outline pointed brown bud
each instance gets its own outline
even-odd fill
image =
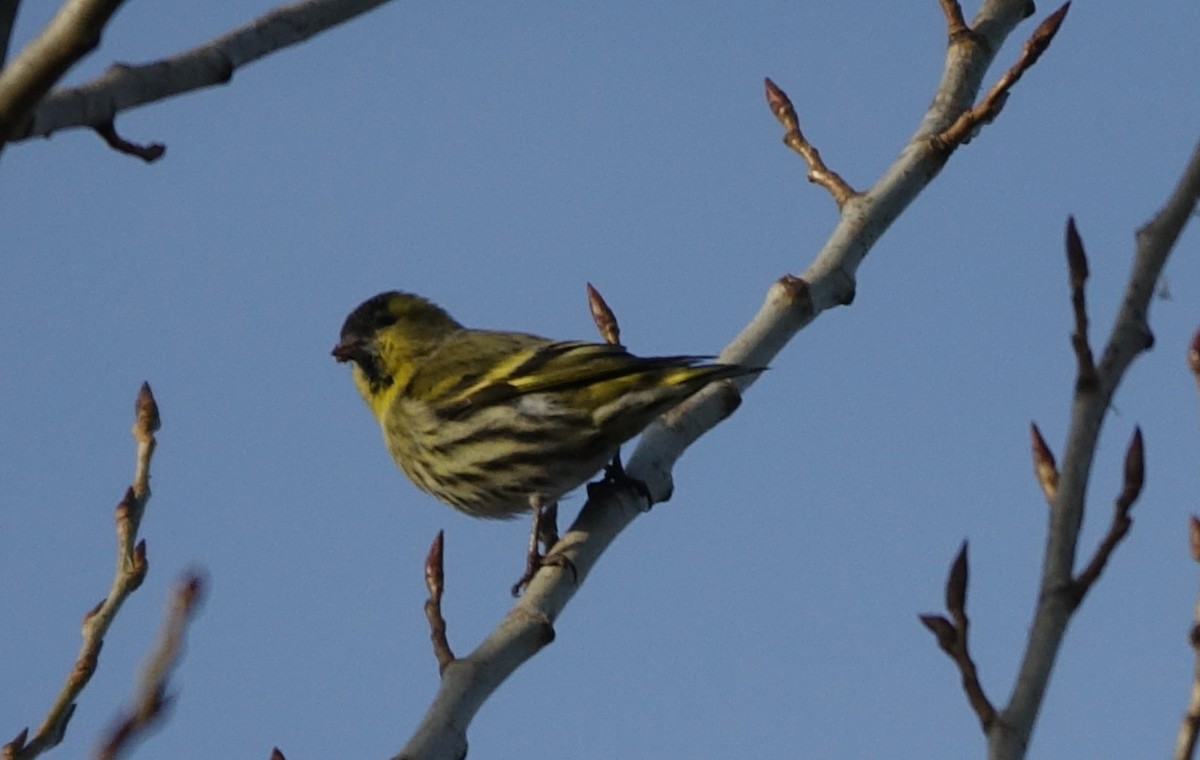
[[[1049,45],[1059,30],[1069,10],[1070,4],[1069,0],[1039,24],[1026,44],[1026,48],[1034,51],[1034,57],[1031,65]]]
[[[118,523],[127,520],[131,519],[131,513],[134,508],[136,501],[136,496],[132,487],[128,487],[123,495],[121,502],[116,506],[115,519]]]
[[[941,648],[948,651],[953,647],[958,635],[957,631],[952,623],[941,615],[923,614],[918,616],[923,625],[934,634]]]
[[[273,747],[271,753],[270,760],[287,760],[283,754],[277,747]]]
[[[1124,482],[1120,502],[1126,513],[1139,496],[1144,484],[1145,473],[1143,437],[1139,426],[1136,426],[1127,450],[1124,465]]]
[[[135,411],[138,429],[147,435],[156,431],[160,428],[161,421],[157,404],[148,382],[143,382],[138,394],[135,404]]]
[[[1200,562],[1200,518],[1193,514],[1189,518],[1189,546],[1192,557],[1195,561]]]
[[[590,313],[595,324],[603,339],[608,343],[615,346],[620,345],[620,332],[618,323],[614,313],[600,294],[591,283],[587,283],[586,287]]]
[[[785,128],[789,132],[798,129],[798,119],[792,103],[786,93],[769,78],[765,78],[764,82],[767,102],[771,111]]]
[[[1031,445],[1036,477],[1044,493],[1048,503],[1053,507],[1056,497],[1059,474],[1057,470],[1054,456],[1035,423],[1031,423]]]
[[[968,557],[968,543],[965,539],[952,565],[946,583],[946,602],[947,610],[956,621],[964,620],[969,572]]]
[[[425,583],[431,599],[440,600],[444,587],[444,565],[443,561],[444,549],[444,532],[439,530],[432,543],[426,558],[424,569]]]
[[[1083,287],[1089,275],[1087,257],[1079,234],[1073,216],[1069,216],[1066,233],[1066,251],[1069,269],[1070,283],[1073,289],[1078,289]]]

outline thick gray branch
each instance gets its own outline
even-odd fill
[[[121,4],[122,0],[68,0],[42,32],[22,50],[14,60],[0,72],[0,147],[6,142],[5,136],[26,119],[32,109],[69,68],[99,44],[101,32],[111,16]],[[15,18],[16,7],[13,2],[12,13]]]

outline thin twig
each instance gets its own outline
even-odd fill
[[[114,726],[96,754],[97,760],[114,760],[125,752],[164,716],[174,698],[166,693],[171,673],[181,657],[188,624],[202,602],[204,591],[204,582],[199,572],[191,571],[183,577],[171,595],[163,628],[158,642],[145,664],[133,706]]]
[[[946,605],[953,622],[944,616],[929,614],[920,615],[919,619],[935,636],[939,646],[957,666],[960,672],[962,687],[970,705],[976,714],[985,733],[989,730],[996,717],[996,711],[984,691],[978,675],[977,667],[970,655],[968,642],[969,619],[966,613],[966,603],[969,573],[968,546],[965,540],[949,571],[945,587]]]
[[[967,27],[960,4],[955,0],[939,0],[939,4],[946,18],[948,36],[952,39],[964,34],[970,33],[970,29]]]
[[[104,637],[124,601],[141,585],[148,568],[145,541],[137,541],[137,532],[151,493],[149,485],[151,459],[156,445],[155,433],[160,425],[158,407],[148,384],[143,383],[135,404],[135,421],[132,432],[137,444],[133,482],[116,508],[117,568],[108,596],[85,615],[82,627],[83,643],[66,683],[33,738],[25,744],[25,730],[3,748],[5,760],[30,760],[62,742],[69,721],[76,707],[76,700],[95,671]]]
[[[1069,216],[1065,236],[1065,247],[1068,264],[1072,306],[1075,328],[1071,338],[1072,345],[1077,361],[1077,386],[1081,391],[1094,390],[1098,381],[1093,353],[1088,338],[1088,326],[1089,322],[1086,305],[1085,286],[1089,273],[1087,257],[1073,217]]]
[[[770,79],[765,78],[765,90],[768,107],[785,129],[783,142],[804,159],[809,168],[807,176],[808,180],[826,189],[832,196],[840,210],[849,199],[857,194],[855,190],[845,182],[839,174],[829,169],[823,161],[818,150],[808,141],[800,130],[796,111],[788,95]]]
[[[424,575],[428,596],[424,605],[424,609],[430,628],[430,638],[438,665],[439,674],[443,673],[448,665],[456,659],[449,645],[446,634],[446,622],[442,614],[441,603],[444,590],[444,565],[443,561],[444,543],[443,531],[438,531],[427,555],[424,567]]]
[[[1145,476],[1143,436],[1139,427],[1135,427],[1125,458],[1123,488],[1115,501],[1112,520],[1108,531],[1086,567],[1074,580],[1073,596],[1077,605],[1098,579],[1115,549],[1131,528],[1132,520],[1129,513],[1143,486]]]
[[[140,158],[149,164],[156,161],[165,154],[166,146],[161,143],[152,143],[145,145],[140,145],[126,140],[117,133],[114,122],[110,121],[95,127],[95,131],[104,139],[107,145],[117,151]]]
[[[1047,49],[1058,31],[1070,7],[1070,2],[1066,2],[1039,25],[1024,44],[1018,60],[992,87],[978,104],[964,112],[947,128],[931,140],[937,150],[949,153],[969,140],[981,126],[994,120],[1002,110],[1012,88]]]

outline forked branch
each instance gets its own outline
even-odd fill
[[[1144,483],[1144,455],[1141,431],[1136,429],[1126,454],[1123,484],[1107,534],[1084,569],[1075,575],[1079,534],[1084,512],[1084,499],[1099,434],[1117,388],[1134,359],[1154,344],[1148,321],[1149,306],[1166,261],[1200,198],[1200,143],[1194,149],[1180,179],[1160,211],[1138,231],[1133,265],[1119,312],[1099,362],[1094,361],[1086,337],[1086,318],[1082,289],[1087,270],[1086,256],[1073,222],[1068,224],[1066,244],[1075,327],[1072,343],[1078,367],[1067,442],[1059,468],[1049,518],[1049,532],[1042,569],[1040,594],[1022,664],[1011,696],[989,735],[989,758],[1023,758],[1069,621],[1084,595],[1095,582],[1113,552],[1130,528],[1129,511]]]
[[[68,0],[56,21],[0,74],[0,144],[53,134],[64,129],[84,127],[94,129],[116,150],[150,161],[162,155],[162,146],[155,143],[143,146],[118,138],[112,126],[120,113],[142,105],[229,81],[237,69],[275,52],[301,42],[388,2],[384,0],[303,0],[277,8],[242,26],[199,46],[158,61],[137,65],[113,64],[102,75],[82,85],[50,91],[69,67],[94,48],[105,22],[122,0]]]
[[[964,541],[952,565],[947,578],[945,592],[947,609],[950,619],[940,615],[926,614],[918,616],[920,620],[935,636],[939,646],[951,659],[959,669],[963,690],[985,733],[989,730],[996,717],[996,711],[985,693],[979,678],[976,665],[970,654],[968,643],[969,619],[966,613],[966,603],[969,575],[968,544]]]
[[[108,595],[85,615],[82,628],[83,644],[64,686],[33,737],[27,741],[28,729],[23,730],[3,748],[3,760],[30,760],[61,743],[76,706],[76,701],[95,671],[104,637],[124,602],[142,583],[148,568],[145,541],[136,539],[138,531],[150,494],[150,464],[156,445],[155,433],[160,427],[159,411],[149,385],[143,383],[135,404],[135,421],[132,432],[137,443],[133,481],[116,509],[117,554],[116,571]]]

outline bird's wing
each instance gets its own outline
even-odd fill
[[[514,351],[512,346],[486,357],[478,354],[469,371],[453,373],[460,380],[438,397],[445,400],[438,404],[439,412],[448,417],[458,416],[468,410],[506,402],[523,394],[557,392],[590,388],[598,393],[598,384],[625,377],[634,385],[640,375],[648,381],[665,371],[687,367],[703,361],[703,357],[680,356],[655,358],[642,358],[631,355],[623,347],[579,341],[549,342],[526,336],[538,342],[525,345]],[[606,387],[613,393],[624,392],[626,383]]]

